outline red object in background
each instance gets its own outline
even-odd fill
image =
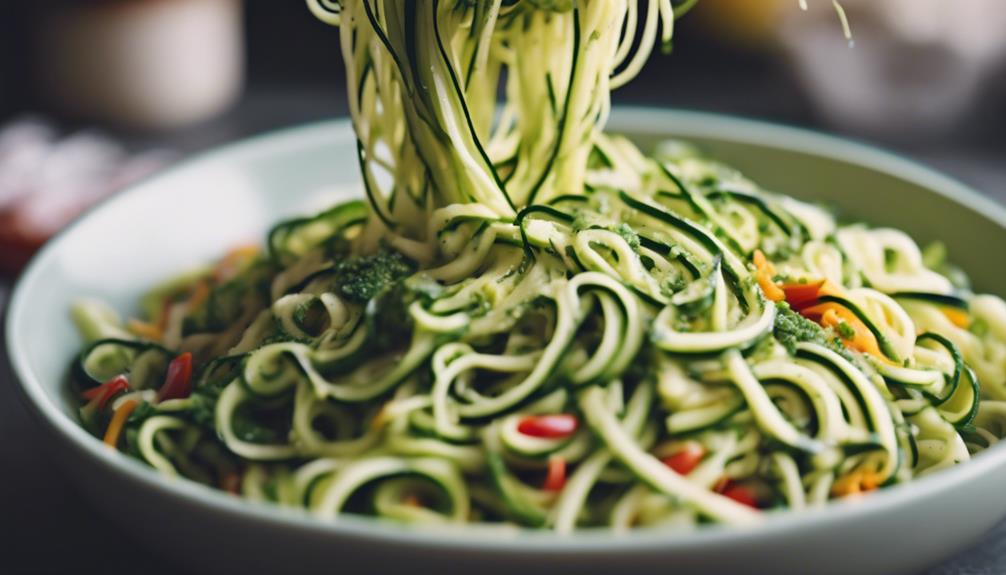
[[[166,154],[157,151],[132,156],[120,145],[101,135],[83,132],[62,139],[51,126],[36,120],[18,120],[0,129],[0,275],[16,275],[38,249],[50,238],[85,210],[109,195],[161,168],[169,159]]]
[[[0,212],[0,275],[14,275],[27,263],[33,253],[37,251],[47,238],[37,236],[33,234],[25,235],[18,227],[18,219],[16,213],[12,210]]]

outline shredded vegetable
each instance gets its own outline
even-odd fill
[[[627,138],[603,132],[612,89],[632,79],[657,43],[670,43],[674,20],[695,2],[604,0],[309,0],[312,13],[340,29],[365,198],[279,224],[269,234],[264,252],[238,248],[217,264],[156,289],[144,301],[149,316],[126,331],[108,306],[84,301],[73,312],[87,344],[73,368],[84,425],[166,476],[180,476],[257,500],[306,509],[324,519],[355,512],[411,523],[505,522],[563,532],[590,526],[691,528],[703,521],[754,526],[779,509],[801,510],[907,481],[966,461],[1006,432],[1006,305],[1000,297],[971,293],[925,263],[917,244],[898,230],[839,224],[829,210],[769,191],[681,142],[668,142],[646,155]],[[97,387],[121,376],[114,397]]]

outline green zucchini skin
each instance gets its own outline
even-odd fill
[[[920,292],[899,292],[891,294],[894,299],[911,300],[919,301],[941,306],[950,307],[966,311],[970,308],[967,299],[958,295]]]

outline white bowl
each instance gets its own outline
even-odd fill
[[[72,300],[80,295],[104,298],[126,313],[135,310],[136,300],[146,288],[180,270],[221,255],[228,247],[261,238],[273,222],[361,194],[354,138],[348,122],[338,121],[284,131],[227,147],[199,157],[131,189],[93,210],[46,246],[23,275],[10,302],[6,328],[11,362],[28,405],[46,431],[55,455],[67,473],[99,507],[152,549],[203,572],[351,573],[438,569],[454,572],[555,574],[660,570],[677,573],[889,573],[914,571],[964,548],[1006,515],[1006,499],[1001,494],[1006,475],[1006,448],[994,447],[963,465],[917,481],[816,511],[776,514],[759,528],[742,530],[710,526],[688,533],[649,530],[620,535],[598,530],[568,535],[469,526],[462,529],[418,529],[352,516],[325,523],[300,512],[249,503],[191,482],[165,479],[146,466],[109,449],[78,426],[64,382],[68,364],[81,345],[67,314]],[[885,152],[800,130],[705,114],[625,108],[616,112],[610,126],[646,144],[671,135],[692,140],[772,189],[805,198],[829,201],[853,216],[904,228],[921,240],[942,238],[981,289],[1002,294],[1006,281],[1006,210],[947,178]]]

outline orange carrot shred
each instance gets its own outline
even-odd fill
[[[156,324],[162,334],[167,329],[172,309],[174,305],[174,302],[169,296],[163,299],[159,315],[156,319]]]
[[[190,296],[186,303],[188,311],[192,311],[199,308],[199,306],[210,296],[210,290],[208,284],[203,281],[194,285]]]
[[[774,283],[773,278],[775,271],[774,265],[768,261],[761,250],[755,250],[753,257],[753,262],[756,268],[756,278],[767,299],[776,302],[784,301],[786,298],[786,294],[779,286]]]
[[[824,303],[800,311],[804,316],[817,322],[824,327],[837,329],[840,323],[846,323],[856,334],[850,339],[842,339],[844,345],[850,349],[871,355],[889,365],[895,365],[881,350],[877,339],[865,324],[853,313],[843,306],[832,303]]]
[[[138,336],[151,341],[160,341],[163,336],[163,332],[161,326],[131,318],[128,322],[127,327],[129,331]]]
[[[117,446],[121,433],[126,421],[132,412],[138,407],[139,403],[134,400],[128,400],[118,407],[113,415],[105,434],[103,440],[105,444],[113,448]]]
[[[258,246],[253,245],[237,246],[230,251],[217,263],[212,272],[213,281],[220,282],[225,281],[229,279],[238,272],[243,262],[256,256],[260,250]]]
[[[963,329],[967,329],[971,323],[970,317],[966,311],[960,309],[948,307],[944,307],[941,311],[945,317],[949,320],[956,326]]]
[[[786,301],[793,310],[826,328],[837,328],[843,323],[853,330],[855,335],[851,338],[842,340],[844,345],[848,348],[875,356],[878,360],[894,365],[881,350],[877,339],[865,324],[850,310],[836,303],[819,303],[822,295],[843,296],[842,288],[825,279],[804,283],[776,284],[772,279],[775,273],[775,268],[759,249],[754,251],[753,262],[756,268],[756,278],[767,298],[772,301]],[[969,320],[966,313],[951,309],[944,312],[950,320],[958,325]],[[952,315],[954,311],[960,314]]]
[[[850,472],[836,480],[832,487],[832,494],[839,497],[862,494],[877,489],[880,484],[880,476],[872,471],[855,470]]]
[[[237,472],[230,472],[223,476],[221,480],[221,488],[225,491],[236,496],[240,494],[241,477]]]

